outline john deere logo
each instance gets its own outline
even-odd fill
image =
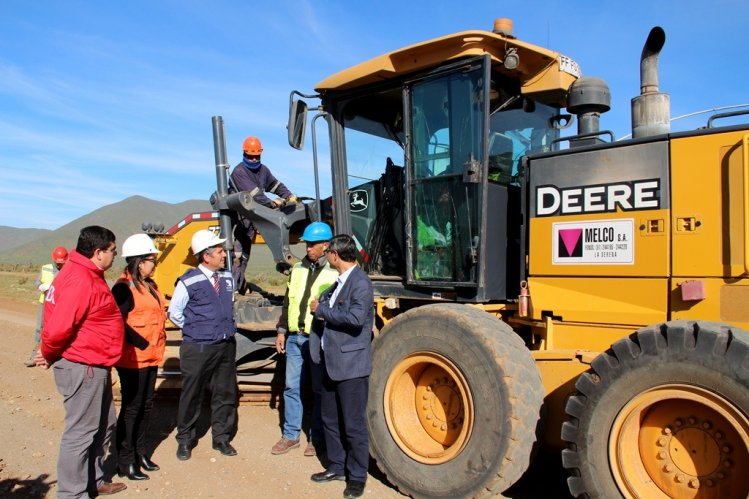
[[[573,229],[560,229],[558,232],[558,258],[582,257],[583,252],[582,241],[582,228],[575,228]]]
[[[350,212],[359,212],[367,209],[368,205],[368,195],[367,191],[363,190],[355,190],[349,192],[350,208]]]

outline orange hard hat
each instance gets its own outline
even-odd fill
[[[250,136],[245,139],[243,145],[243,150],[245,154],[252,156],[257,156],[261,155],[263,150],[262,145],[260,141],[257,137]]]
[[[68,258],[68,252],[65,247],[60,246],[53,249],[52,256],[54,263],[65,263]]]

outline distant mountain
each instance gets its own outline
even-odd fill
[[[190,200],[175,204],[152,200],[141,196],[132,196],[122,201],[102,207],[67,224],[53,231],[37,229],[18,229],[7,227],[0,227],[0,263],[27,264],[42,264],[50,261],[50,253],[53,248],[60,245],[70,248],[75,246],[81,228],[92,225],[104,226],[114,232],[120,245],[129,235],[142,231],[142,223],[161,224],[167,229],[181,221],[187,214],[212,210],[211,206],[207,200]]]
[[[27,229],[4,226],[0,226],[0,253],[26,244],[50,234],[52,231],[45,229]]]

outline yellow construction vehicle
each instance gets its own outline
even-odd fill
[[[658,90],[657,60],[666,35],[655,27],[647,38],[641,62],[642,93],[632,101],[633,139],[619,141],[599,127],[599,116],[610,108],[609,91],[602,79],[582,77],[578,65],[569,57],[515,38],[509,20],[499,20],[492,31],[465,31],[406,47],[344,70],[319,82],[315,94],[291,93],[289,141],[296,148],[303,147],[309,100],[328,129],[333,199],[305,215],[333,222],[336,233],[354,234],[361,251],[361,264],[374,282],[377,313],[368,411],[371,452],[381,470],[403,493],[418,497],[484,497],[505,491],[524,474],[540,442],[561,452],[571,494],[589,497],[652,497],[747,498],[749,492],[749,336],[742,328],[749,326],[749,125],[715,126],[725,115],[713,116],[703,130],[670,133],[668,96]],[[562,138],[561,130],[572,122],[576,114],[577,134]]]

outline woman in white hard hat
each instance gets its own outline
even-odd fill
[[[146,234],[135,234],[126,239],[122,247],[122,256],[126,258],[127,266],[112,289],[113,293],[125,320],[126,338],[121,359],[116,365],[121,385],[122,403],[117,423],[116,444],[118,455],[119,475],[134,480],[145,480],[149,478],[143,471],[156,471],[160,467],[151,461],[146,446],[146,433],[149,421],[158,367],[163,358],[166,340],[165,327],[166,316],[163,296],[152,279],[157,263],[158,252],[152,239]]]

